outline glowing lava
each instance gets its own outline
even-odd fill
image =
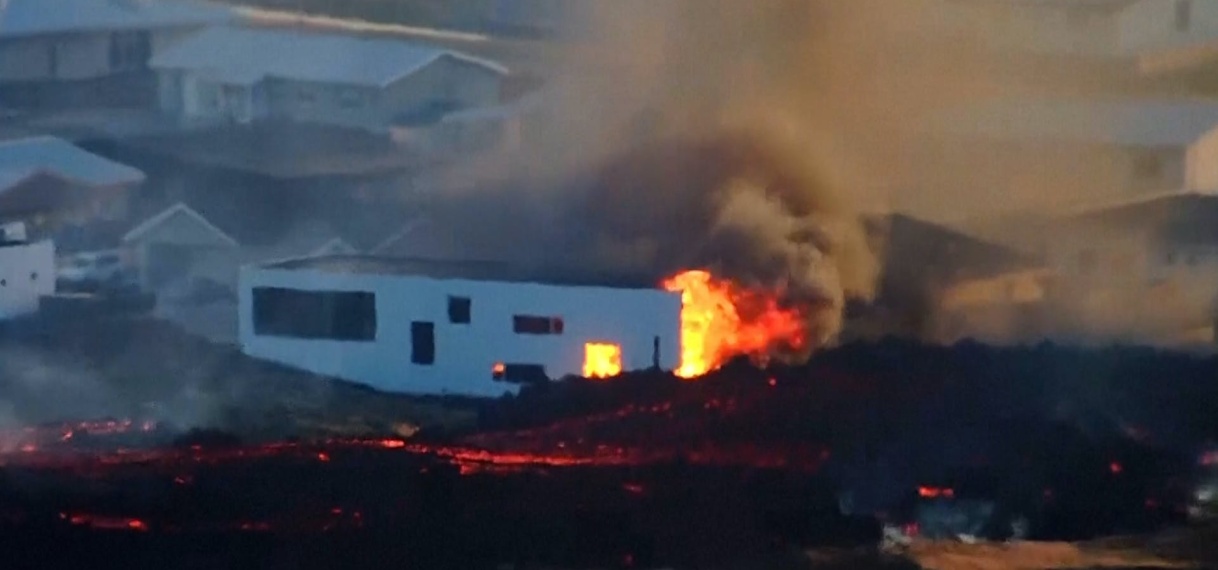
[[[583,376],[587,378],[607,378],[619,375],[622,371],[622,351],[619,345],[607,343],[587,343],[585,347],[585,359],[583,369]]]
[[[781,308],[776,295],[743,288],[728,281],[717,279],[706,271],[692,270],[683,272],[663,282],[662,287],[670,292],[682,291],[681,336],[681,366],[674,372],[681,378],[694,378],[715,370],[731,358],[744,355],[763,362],[778,345],[802,350],[807,341],[805,320],[797,310]]]

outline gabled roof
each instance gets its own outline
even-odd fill
[[[1055,220],[1054,226],[1057,231],[1070,231],[1075,228],[1085,231],[1100,227],[1119,232],[1144,231],[1168,243],[1207,245],[1218,245],[1218,196],[1193,192],[1177,192],[1149,196],[1143,199],[1111,204],[1084,211]]]
[[[507,69],[496,63],[457,52],[422,44],[386,39],[297,31],[226,27],[215,27],[186,38],[153,58],[149,65],[159,69],[191,70],[206,74],[211,79],[237,84],[250,84],[267,77],[314,82],[383,87],[410,75],[443,58],[450,58],[478,66],[496,74],[507,74]]]
[[[932,117],[926,128],[937,133],[1012,141],[1047,141],[1107,144],[1136,147],[1176,147],[1189,145],[1218,126],[1218,102],[1183,99],[1121,99],[1117,100],[1010,100],[954,109]]]
[[[232,246],[238,246],[238,242],[222,230],[192,209],[184,204],[179,202],[173,206],[146,220],[125,234],[122,239],[123,243],[129,243],[138,241],[146,235],[164,224],[178,217],[185,217],[216,236],[221,241]]]
[[[912,278],[941,282],[992,277],[1009,272],[1034,268],[1040,265],[1038,260],[1007,247],[990,242],[948,227],[902,214],[891,214],[864,217],[864,225],[873,250],[881,253],[884,260],[886,280],[902,281]]]
[[[161,28],[188,27],[222,23],[233,20],[234,12],[229,8],[205,2],[185,0],[0,0],[0,38],[106,30],[139,30]]]
[[[140,183],[146,178],[140,170],[88,152],[62,139],[48,136],[41,136],[0,142],[0,192],[40,174],[46,174],[82,185],[102,187]]]

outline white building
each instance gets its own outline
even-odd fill
[[[674,369],[679,363],[681,295],[660,290],[575,286],[515,279],[511,268],[491,263],[411,260],[353,256],[334,256],[293,260],[242,268],[239,302],[240,342],[246,354],[320,374],[362,383],[381,390],[417,394],[453,394],[493,397],[518,390],[521,384],[573,375],[598,376],[597,369],[608,372],[651,368]],[[585,364],[600,364],[586,372]]]
[[[450,112],[499,104],[502,79],[508,71],[496,63],[436,47],[395,40],[310,32],[216,27],[197,34],[154,57],[151,64],[160,74],[160,106],[190,121],[247,123],[264,119],[280,119],[338,126],[376,128],[433,122]]]
[[[146,71],[149,59],[183,36],[204,26],[231,21],[234,13],[227,7],[188,0],[165,0],[154,2],[135,0],[4,0],[0,6],[0,103],[12,106],[74,106],[82,103],[97,106],[134,102],[142,97],[150,100],[154,92],[130,93],[145,85],[141,72]]]
[[[963,180],[935,180],[943,188],[953,184],[974,189],[996,199],[1003,195],[1042,196],[1052,191],[1069,194],[1063,200],[1128,197],[1178,190],[1218,193],[1218,102],[1202,100],[1109,98],[1105,99],[1017,99],[957,108],[933,117],[926,126],[928,135],[920,155],[907,157],[913,164],[921,160]]]
[[[55,253],[52,241],[27,242],[22,228],[20,223],[0,227],[0,321],[37,313],[41,296],[54,294],[55,286]]]

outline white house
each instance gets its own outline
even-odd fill
[[[493,397],[518,390],[522,384],[571,375],[611,376],[618,372],[656,367],[673,370],[679,363],[681,296],[656,289],[595,287],[533,280],[510,267],[491,263],[376,258],[369,256],[330,256],[243,267],[239,297],[239,326],[242,349],[249,355],[325,375],[357,382],[385,391],[418,394],[447,394]]]
[[[37,312],[41,297],[53,294],[55,289],[55,251],[52,241],[29,242],[25,239],[24,230],[19,223],[0,226],[0,321],[25,316]]]
[[[0,97],[5,105],[33,107],[82,104],[101,106],[138,99],[137,94],[125,92],[144,85],[139,75],[147,69],[148,60],[183,36],[204,26],[232,21],[234,13],[227,7],[188,0],[165,0],[153,2],[138,0],[6,0],[0,3]]]
[[[353,127],[377,128],[433,122],[450,112],[499,104],[502,79],[508,71],[499,64],[445,49],[391,39],[379,39],[301,31],[216,27],[192,36],[153,58],[151,65],[159,72],[161,108],[189,120],[247,123],[264,119],[278,119]]]
[[[138,169],[89,152],[63,139],[47,136],[39,136],[0,142],[0,220],[21,220],[27,222],[36,234],[44,228],[53,230],[60,225],[99,219],[120,219],[125,216],[128,193],[146,179],[145,174]]]
[[[932,153],[931,158],[910,157],[913,162],[924,160],[937,166],[944,173],[968,174],[965,183],[975,189],[992,189],[994,194],[1043,195],[1053,191],[1070,195],[1062,198],[1145,195],[1160,192],[1184,190],[1218,193],[1218,102],[1187,99],[1092,98],[1088,99],[1018,99],[978,104],[946,111],[933,117],[927,124],[925,145],[917,151]],[[940,180],[941,187],[954,181]]]

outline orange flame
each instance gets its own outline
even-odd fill
[[[695,378],[717,369],[731,358],[743,355],[764,361],[775,346],[783,344],[801,350],[807,342],[805,320],[798,311],[781,308],[776,295],[743,288],[728,281],[717,279],[705,270],[684,271],[663,282],[662,287],[669,292],[682,292],[681,333],[681,365],[674,373],[681,378]]]
[[[582,375],[586,378],[608,378],[619,375],[622,371],[622,351],[619,345],[607,343],[586,343],[585,348],[585,358]]]

